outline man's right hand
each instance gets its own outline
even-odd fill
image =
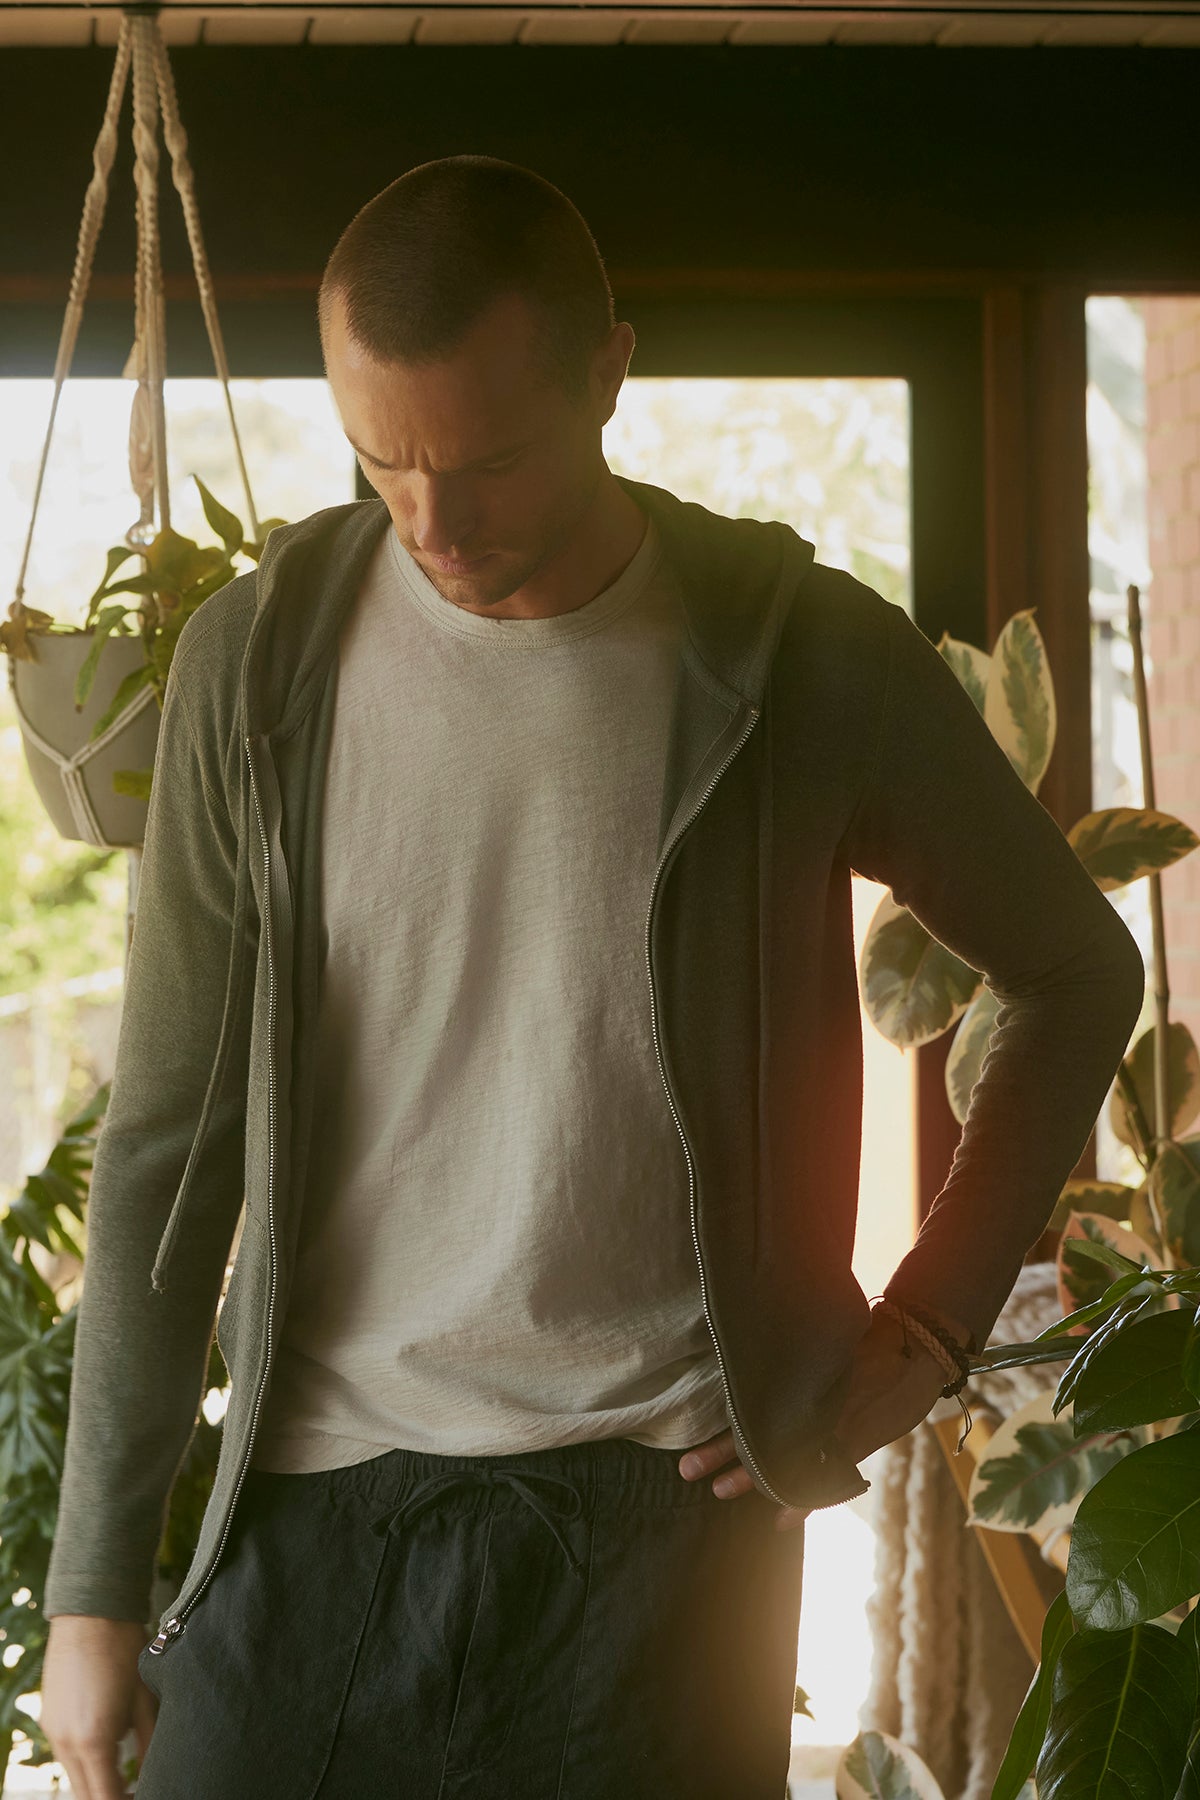
[[[136,1662],[148,1639],[145,1626],[135,1621],[66,1613],[51,1617],[42,1674],[40,1722],[57,1760],[64,1766],[75,1800],[123,1800],[128,1790],[118,1768],[118,1748],[132,1726],[137,1736],[139,1758],[144,1760],[157,1716],[157,1701],[141,1679]]]

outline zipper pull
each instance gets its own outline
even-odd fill
[[[177,1636],[184,1630],[184,1622],[180,1617],[174,1616],[168,1619],[148,1647],[151,1654],[162,1654],[165,1649],[170,1638]]]

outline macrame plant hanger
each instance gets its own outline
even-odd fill
[[[162,5],[132,0],[123,12],[104,120],[93,151],[93,173],[85,197],[70,288],[55,364],[52,404],[38,468],[30,520],[9,616],[17,616],[23,608],[24,582],[60,394],[73,358],[107,200],[129,70],[133,71],[133,129],[136,202],[135,341],[122,375],[138,380],[131,411],[128,453],[131,482],[141,508],[140,518],[125,533],[124,541],[139,552],[148,568],[147,546],[171,525],[163,389],[166,366],[166,320],[158,220],[159,106],[175,184],[180,196],[206,328],[229,419],[244,494],[251,541],[258,542],[259,524],[230,394],[228,366],[202,234],[186,132],[182,126],[172,72],[158,20]],[[67,758],[41,738],[38,745],[57,763],[85,840],[102,843],[79,772],[88,759],[142,707],[155,702],[154,690],[146,685],[126,706],[102,736]],[[129,848],[126,956],[131,942],[141,850]],[[10,657],[10,681],[15,691],[15,670]]]

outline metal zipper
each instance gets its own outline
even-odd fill
[[[781,1506],[790,1504],[770,1486],[750,1451],[735,1412],[731,1390],[720,1346],[709,1309],[707,1285],[696,1221],[696,1184],[692,1153],[672,1095],[661,1052],[651,954],[651,924],[660,878],[684,833],[695,819],[718,781],[742,747],[759,716],[759,709],[751,708],[748,722],[728,756],[711,778],[690,813],[664,851],[654,873],[645,931],[646,964],[650,991],[652,1032],[658,1066],[667,1100],[682,1143],[688,1170],[691,1229],[700,1276],[702,1305],[715,1351],[740,1459],[746,1464],[764,1492]]]
[[[248,733],[245,742],[251,787],[264,855],[263,922],[268,981],[268,1149],[267,1216],[270,1251],[270,1283],[268,1305],[266,1358],[253,1405],[249,1437],[220,1538],[203,1579],[181,1611],[166,1620],[148,1647],[151,1654],[162,1654],[170,1641],[178,1637],[184,1629],[187,1616],[200,1598],[216,1570],[230,1530],[237,1499],[249,1463],[270,1361],[277,1264],[273,1206],[275,1135],[275,981],[271,923],[270,890],[270,844],[264,823],[251,751],[251,738]]]

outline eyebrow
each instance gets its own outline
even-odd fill
[[[521,442],[483,456],[450,473],[468,472],[494,462],[503,460],[528,446],[526,442]],[[393,469],[398,467],[375,457],[350,439],[351,447],[367,461],[380,468]]]

